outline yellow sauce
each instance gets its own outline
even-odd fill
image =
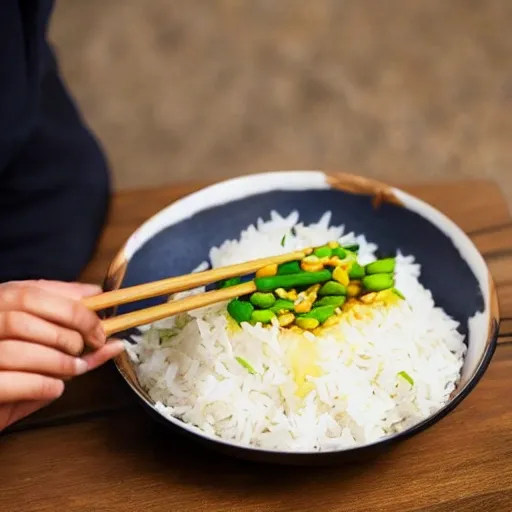
[[[226,328],[227,333],[230,337],[238,333],[242,330],[239,324],[227,313],[225,316],[227,321]]]
[[[304,398],[308,394],[314,389],[315,385],[307,380],[308,377],[318,377],[322,375],[322,371],[318,364],[319,359],[319,355],[317,347],[314,341],[310,341],[305,337],[301,335],[295,335],[287,338],[286,342],[288,345],[286,349],[286,353],[290,366],[294,381],[297,387],[295,394],[300,398]]]

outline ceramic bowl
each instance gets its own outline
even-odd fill
[[[215,449],[241,458],[282,464],[327,464],[363,458],[386,450],[399,441],[412,436],[432,426],[457,407],[474,388],[485,372],[494,353],[499,325],[499,317],[496,292],[486,263],[472,242],[458,226],[433,207],[403,191],[365,178],[346,174],[329,174],[317,171],[292,171],[257,174],[233,179],[207,187],[168,206],[146,222],[134,232],[112,262],[103,287],[108,290],[129,286],[187,273],[207,258],[210,247],[219,245],[226,239],[238,238],[240,231],[260,217],[267,219],[272,208],[284,215],[297,208],[304,223],[314,222],[327,210],[332,211],[332,224],[344,224],[347,230],[365,234],[368,240],[375,242],[383,253],[393,253],[398,249],[407,254],[413,254],[422,267],[421,283],[432,291],[436,303],[461,324],[461,328],[467,336],[468,349],[460,381],[448,404],[435,414],[405,431],[369,445],[339,451],[294,453],[245,448],[233,443],[209,437],[177,419],[168,419],[155,410],[153,402],[138,381],[133,367],[126,353],[117,358],[116,364],[122,376],[148,411],[167,426]],[[116,313],[120,314],[165,301],[165,297],[120,307]],[[133,340],[128,332],[125,337]]]

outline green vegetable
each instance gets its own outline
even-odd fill
[[[271,322],[271,321],[276,315],[272,310],[268,309],[263,309],[265,310],[255,310],[252,312],[250,321],[254,324],[261,322],[262,324],[266,324]]]
[[[343,248],[339,247],[338,248],[332,249],[332,256],[336,256],[341,260],[345,259],[346,257],[346,252]]]
[[[294,302],[290,300],[284,299],[277,299],[274,304],[270,309],[276,314],[283,310],[288,311],[293,311],[294,309]]]
[[[228,303],[227,308],[228,312],[233,319],[239,323],[245,322],[249,322],[251,319],[251,315],[254,310],[254,306],[249,302],[238,299],[234,299]]]
[[[343,247],[344,250],[352,252],[356,253],[358,252],[360,247],[359,244],[352,244],[344,246]]]
[[[330,271],[326,269],[316,272],[305,272],[297,274],[279,275],[267,277],[255,278],[254,282],[258,291],[265,292],[269,292],[279,288],[283,288],[287,289],[302,286],[309,286],[330,280],[332,275]]]
[[[367,274],[371,275],[372,274],[380,274],[393,273],[395,269],[395,258],[387,258],[385,259],[381,259],[366,265],[365,269]]]
[[[393,274],[381,273],[383,274],[378,274],[368,275],[362,278],[362,283],[364,288],[368,291],[372,291],[376,292],[386,290],[394,287],[394,278]]]
[[[186,314],[180,314],[176,316],[175,325],[178,329],[182,329],[190,322],[191,318],[185,313]]]
[[[277,274],[280,275],[285,275],[290,274],[301,273],[300,263],[297,261],[290,261],[292,262],[287,262],[282,264],[278,266],[278,269]]]
[[[349,277],[354,280],[359,280],[363,278],[365,274],[365,270],[359,263],[355,262],[353,262],[351,267],[349,271]]]
[[[237,285],[241,283],[241,278],[239,277],[235,277],[233,278],[227,279],[219,282],[217,287],[219,288],[217,289],[221,289]]]
[[[411,386],[412,388],[414,385],[414,380],[406,371],[402,371],[397,374],[400,378],[401,377],[407,381]]]
[[[275,297],[272,293],[254,292],[250,297],[250,302],[255,306],[262,309],[267,309],[273,306],[276,301]]]
[[[398,296],[400,298],[404,300],[405,300],[405,296],[396,288],[392,288],[394,289],[392,290],[394,294]]]
[[[319,289],[318,294],[319,296],[323,296],[330,295],[328,296],[337,295],[346,295],[347,291],[346,287],[339,283],[335,281],[328,281]]]
[[[334,315],[335,307],[334,305],[322,305],[324,306],[315,307],[310,311],[306,313],[302,314],[297,318],[296,323],[299,318],[313,318],[317,320],[321,324],[325,322],[329,318]]]
[[[320,299],[314,303],[313,308],[319,307],[322,306],[328,306],[341,307],[345,302],[347,297],[340,295],[337,296],[325,296]]]
[[[160,340],[160,344],[167,342],[173,337],[177,335],[180,331],[180,329],[178,328],[162,328],[158,329],[158,331],[159,336]]]
[[[243,367],[248,370],[249,373],[253,374],[257,374],[256,370],[243,358],[238,356],[235,358],[239,364]]]
[[[287,235],[286,234],[284,235],[283,236],[280,243],[281,246],[284,247],[286,242],[286,237]]]
[[[319,258],[326,258],[324,257],[330,258],[333,252],[331,248],[327,246],[323,246],[314,250],[314,255],[318,257]]]

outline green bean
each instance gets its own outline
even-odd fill
[[[228,287],[235,286],[241,283],[241,278],[239,277],[235,277],[233,278],[232,278],[220,281],[217,286],[218,289],[226,288]]]
[[[254,310],[251,315],[251,323],[255,324],[259,322],[263,324],[265,324],[270,323],[273,318],[277,316],[276,315],[273,311],[269,309],[264,309],[266,310]]]
[[[382,273],[380,274],[374,274],[363,277],[362,282],[364,288],[368,291],[376,292],[386,290],[394,287],[394,278],[393,274]]]
[[[365,274],[365,269],[359,263],[355,262],[354,261],[349,271],[349,277],[354,280],[359,280],[363,278]]]
[[[274,304],[270,309],[275,313],[277,314],[282,311],[293,311],[294,309],[294,302],[290,300],[284,299],[277,299]]]
[[[345,302],[347,297],[339,295],[337,296],[325,296],[318,300],[313,304],[313,309],[317,308],[315,307],[328,306],[341,307]]]
[[[228,312],[233,319],[239,323],[251,321],[251,315],[254,310],[254,306],[250,302],[242,301],[236,298],[229,302],[227,306]]]
[[[322,305],[324,306],[315,307],[310,311],[306,313],[299,315],[298,319],[299,318],[313,318],[317,320],[321,324],[325,322],[329,317],[333,316],[336,308],[334,305]]]
[[[273,306],[276,301],[276,297],[272,293],[254,292],[250,297],[250,302],[256,307],[263,309],[267,309]]]
[[[281,275],[257,278],[254,280],[257,290],[263,292],[269,292],[279,288],[283,288],[287,289],[299,286],[309,286],[330,280],[332,275],[330,271],[325,269],[317,272],[305,272],[297,274]]]
[[[327,246],[323,246],[314,250],[314,255],[318,257],[319,258],[326,258],[324,257],[330,258],[333,252],[331,248]]]
[[[339,247],[332,250],[332,256],[335,256],[342,260],[346,258],[346,252],[343,248]]]
[[[283,275],[301,273],[300,263],[297,261],[290,261],[292,262],[287,262],[282,264],[278,266],[278,269],[277,274],[279,275]]]
[[[347,251],[353,252],[356,253],[358,252],[360,247],[359,244],[350,244],[342,247]]]
[[[384,258],[386,259],[381,259],[366,265],[365,269],[367,274],[371,275],[373,274],[377,274],[394,273],[396,261],[395,258]]]
[[[328,281],[319,289],[318,294],[319,296],[334,295],[346,295],[347,291],[346,287],[339,283],[335,281]]]

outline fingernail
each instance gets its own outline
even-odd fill
[[[112,350],[121,352],[124,351],[125,347],[125,345],[123,341],[119,340],[110,340],[108,343],[109,346],[112,347]]]
[[[83,293],[87,295],[94,295],[98,294],[102,292],[102,288],[99,286],[94,284],[84,283],[79,283]]]
[[[81,375],[87,372],[88,370],[88,363],[84,360],[76,357],[75,362],[75,374],[77,375]]]

